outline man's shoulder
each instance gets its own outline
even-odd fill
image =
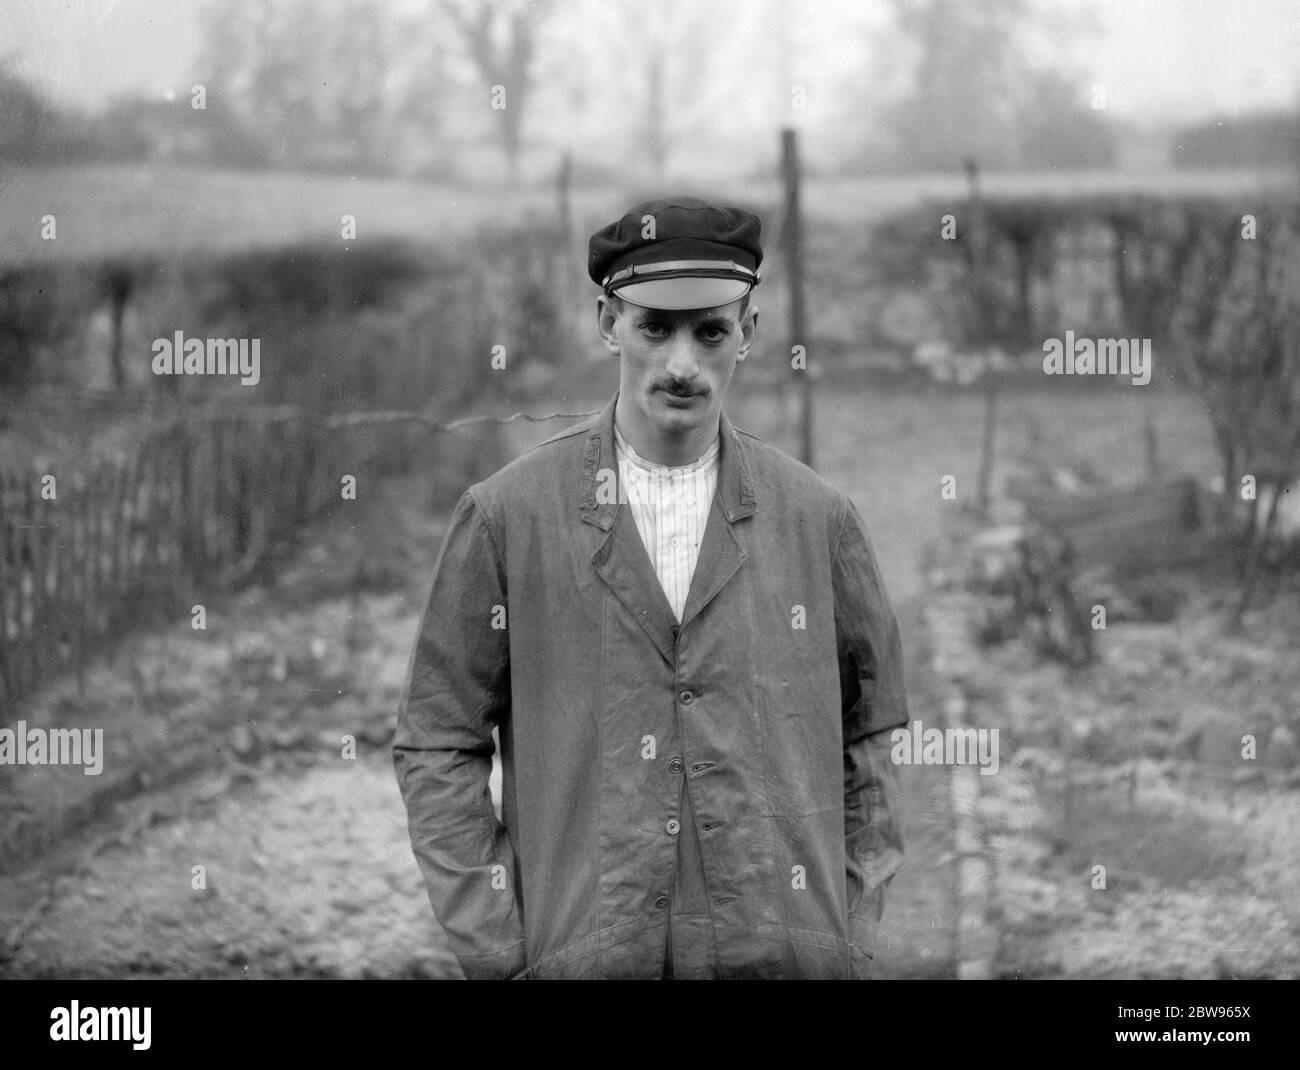
[[[775,490],[787,498],[794,497],[814,508],[824,509],[832,518],[840,515],[848,499],[844,492],[808,466],[779,448],[748,431],[732,427],[747,466],[760,494],[766,489]]]
[[[517,500],[521,496],[533,496],[554,492],[555,484],[579,466],[588,437],[595,425],[597,416],[590,416],[569,426],[530,448],[498,470],[470,488],[474,497],[486,506]]]

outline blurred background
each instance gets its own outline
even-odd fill
[[[612,396],[618,369],[597,344],[585,239],[637,200],[669,191],[722,197],[762,215],[766,252],[757,349],[739,371],[726,407],[736,424],[803,458],[853,497],[867,521],[904,631],[913,717],[926,727],[998,729],[1001,761],[995,776],[957,765],[903,767],[909,859],[889,894],[878,972],[899,977],[1293,977],[1300,974],[1300,504],[1300,13],[1290,1],[880,0],[876,2],[547,0],[11,0],[0,11],[0,728],[103,728],[104,770],[0,763],[0,976],[458,976],[412,858],[388,748],[411,644],[446,518],[463,489]],[[1044,375],[1044,344],[1067,335],[1151,344],[1151,377]],[[154,374],[157,341],[256,339],[259,376]]]

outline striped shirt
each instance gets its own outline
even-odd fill
[[[615,423],[614,431],[619,483],[623,497],[631,509],[637,529],[668,601],[680,623],[718,479],[719,442],[717,438],[699,459],[689,465],[673,467],[656,464],[639,456],[622,435]]]

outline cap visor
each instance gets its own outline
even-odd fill
[[[679,277],[631,283],[616,289],[615,293],[627,302],[642,307],[677,310],[685,309],[712,308],[731,304],[745,295],[751,287],[751,283],[742,279],[698,277]]]

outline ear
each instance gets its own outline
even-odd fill
[[[737,361],[743,361],[748,355],[755,341],[758,312],[755,302],[751,299],[749,306],[741,321],[742,340],[737,353]]]
[[[620,355],[621,349],[616,328],[618,314],[606,295],[602,293],[598,295],[596,305],[598,330],[605,347],[611,354]]]

